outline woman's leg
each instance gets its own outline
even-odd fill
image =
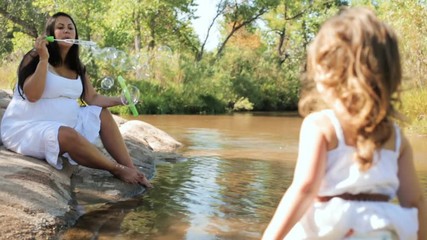
[[[132,168],[113,162],[108,159],[92,144],[85,138],[72,128],[66,127],[60,127],[58,133],[58,137],[60,149],[60,154],[67,152],[73,160],[82,165],[87,167],[99,169],[106,170],[122,180],[126,182],[135,184],[137,183],[142,184],[148,187],[151,187],[151,184],[147,181],[145,177],[141,176],[136,169]]]
[[[130,156],[127,148],[117,125],[112,115],[108,109],[103,108],[100,114],[101,126],[100,133],[100,137],[103,144],[108,153],[119,163],[130,168],[136,169]],[[148,180],[143,173],[137,170],[138,173],[144,180],[143,184],[148,187],[152,187],[151,183]]]
[[[117,125],[109,110],[105,108],[103,108],[100,115],[101,124],[100,133],[100,137],[103,144],[108,153],[119,163],[126,166],[131,168],[135,168],[121,134]]]

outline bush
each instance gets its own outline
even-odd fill
[[[427,134],[427,87],[423,86],[425,87],[414,88],[403,92],[401,98],[402,96],[402,105],[399,110],[410,120],[410,125],[408,128],[409,132],[414,133],[423,134]]]

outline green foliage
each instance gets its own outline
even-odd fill
[[[36,1],[24,0],[20,1],[6,0],[0,0],[0,8],[1,18],[5,18],[11,23],[13,23],[12,31],[18,31],[23,32],[31,36],[35,37],[43,31],[43,27],[48,14],[37,7]]]
[[[13,52],[17,54],[24,54],[33,48],[33,38],[21,32],[15,32],[14,31],[12,40],[13,48]]]
[[[10,54],[13,48],[13,44],[11,40],[13,36],[12,35],[8,28],[7,20],[3,18],[0,18],[0,58],[2,58],[7,55]]]
[[[427,60],[426,62],[427,47],[426,40],[424,36],[427,31],[427,6],[417,1],[394,0],[396,1],[381,1],[376,9],[381,18],[390,24],[398,35],[400,43],[403,72],[405,76],[408,80],[406,84],[413,86],[421,87],[427,85],[427,81],[425,77],[427,74]]]
[[[3,60],[0,64],[1,86],[9,86],[16,80],[16,68],[23,53],[31,49],[34,37],[41,33],[48,15],[61,11],[69,13],[76,21],[81,39],[96,41],[101,48],[112,47],[120,50],[120,54],[130,57],[125,67],[115,65],[90,51],[82,51],[82,59],[86,66],[92,82],[101,94],[116,96],[122,92],[117,84],[107,91],[101,88],[101,80],[107,76],[115,78],[121,74],[129,84],[137,86],[141,92],[141,102],[136,105],[138,112],[148,114],[166,114],[181,113],[214,114],[236,111],[279,111],[296,110],[298,101],[301,72],[304,68],[306,48],[317,32],[323,21],[337,12],[341,5],[368,6],[393,27],[399,35],[405,79],[405,87],[413,89],[410,94],[404,93],[404,112],[418,125],[425,124],[425,92],[427,69],[427,48],[426,39],[422,37],[427,30],[427,7],[425,1],[386,0],[372,1],[361,0],[355,1],[340,0],[328,1],[253,0],[247,1],[222,1],[217,10],[222,20],[221,41],[216,51],[199,53],[202,47],[190,22],[194,18],[195,4],[193,0],[134,0],[130,1],[110,0],[46,0],[22,1],[0,0],[0,56]],[[111,111],[122,114],[130,114],[128,107],[114,107]]]
[[[233,108],[234,111],[249,111],[253,110],[253,104],[246,98],[240,97],[234,105]]]
[[[414,88],[403,92],[401,98],[402,96],[402,105],[400,111],[409,119],[411,124],[409,130],[413,133],[427,133],[427,87],[423,87],[421,88]]]

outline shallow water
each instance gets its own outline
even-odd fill
[[[162,162],[157,165],[156,177],[151,181],[156,187],[139,198],[121,202],[86,207],[88,213],[82,216],[76,226],[63,235],[64,239],[219,239],[259,239],[270,219],[283,193],[289,185],[292,178],[294,164],[297,153],[299,127],[302,120],[294,114],[265,116],[250,114],[236,114],[224,116],[199,116],[177,115],[141,116],[140,120],[147,122],[165,131],[186,146],[180,150],[187,158],[177,163]],[[427,151],[425,147],[426,137],[414,137],[410,139],[413,145],[418,173],[422,181],[422,185],[427,196]]]

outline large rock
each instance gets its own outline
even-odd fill
[[[127,184],[112,176],[109,172],[78,166],[65,165],[63,170],[59,171],[48,165],[45,161],[24,156],[14,153],[4,148],[0,141],[0,239],[54,239],[57,233],[74,224],[79,215],[79,211],[75,210],[77,205],[86,202],[104,202],[121,200],[135,196],[144,192],[144,187],[137,185]],[[155,172],[155,161],[165,159],[172,160],[182,157],[174,152],[182,145],[164,132],[147,123],[135,120],[129,121],[114,115],[116,122],[119,126],[128,149],[134,163],[145,173],[148,178],[152,178]],[[11,99],[11,92],[0,90],[0,119],[3,115],[4,111]],[[108,156],[109,156],[99,140],[96,144],[98,148]]]
[[[145,122],[133,120],[134,121],[129,121],[124,124],[120,127],[123,137],[133,141],[135,143],[143,143],[155,152],[173,152],[182,145],[166,133]]]
[[[28,239],[37,238],[44,239],[55,234],[59,230],[72,224],[78,216],[73,207],[72,200],[73,202],[70,176],[73,171],[72,166],[66,165],[62,171],[58,171],[43,161],[17,154],[0,147],[0,179],[1,183],[0,190],[0,239]]]

